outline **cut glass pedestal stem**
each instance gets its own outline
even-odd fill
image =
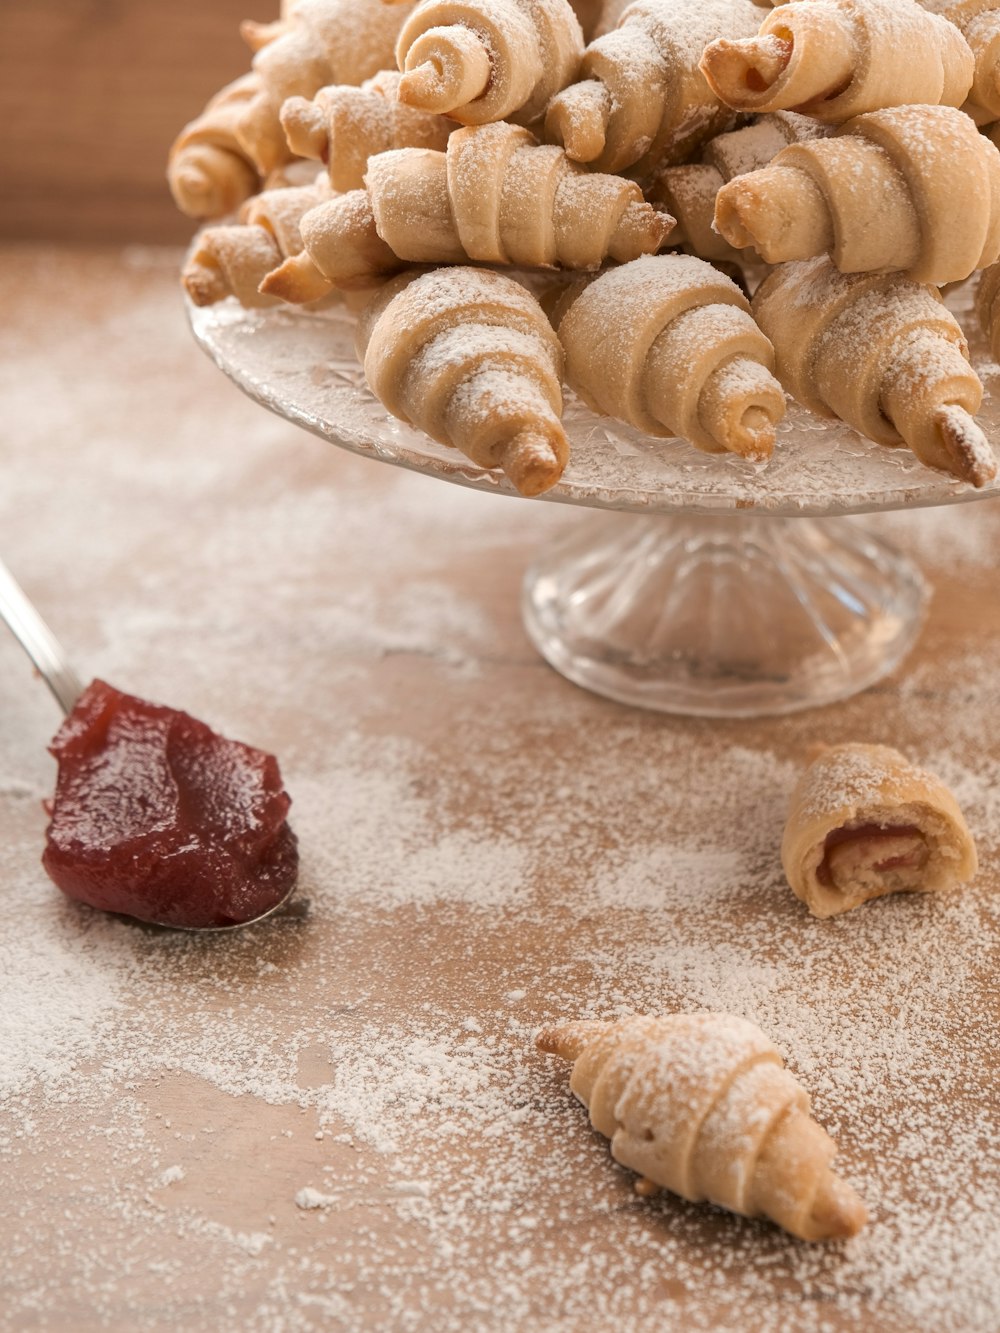
[[[786,713],[845,699],[887,675],[904,659],[919,635],[928,599],[926,583],[911,561],[851,521],[733,517],[607,517],[588,521],[545,553],[526,575],[523,604],[527,634],[548,662],[576,684],[623,703],[670,713],[720,717],[747,717]]]

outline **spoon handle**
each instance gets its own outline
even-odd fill
[[[8,626],[43,678],[66,715],[71,711],[83,689],[83,685],[71,666],[64,650],[4,564],[0,560],[0,617]]]

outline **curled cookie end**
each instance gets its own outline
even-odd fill
[[[559,1055],[565,1058],[573,1058],[563,1055],[564,1049],[566,1049],[565,1028],[544,1028],[536,1035],[535,1042],[536,1048],[543,1053]]]
[[[582,163],[594,162],[604,152],[611,112],[611,96],[605,85],[597,80],[588,80],[569,87],[555,96],[550,103],[545,117],[545,133],[548,141],[561,145],[570,159]]]
[[[261,295],[279,299],[291,304],[303,305],[319,299],[331,291],[331,283],[320,271],[305,251],[298,255],[288,258],[279,266],[264,277],[258,288]]]
[[[776,439],[776,425],[785,415],[786,401],[783,391],[766,366],[747,356],[736,356],[718,368],[707,380],[702,392],[700,416],[702,425],[720,449],[754,462],[766,462],[772,456]]]
[[[206,305],[216,305],[230,294],[219,269],[194,267],[187,269],[180,281],[192,304],[202,309]]]
[[[630,201],[623,212],[607,248],[611,258],[625,262],[644,254],[654,254],[660,250],[674,231],[676,220],[663,206],[652,205],[643,200]]]
[[[205,144],[189,146],[179,153],[168,169],[168,181],[172,196],[179,209],[188,216],[197,219],[216,219],[234,211],[259,188],[257,173],[247,161],[231,149]]]
[[[937,429],[955,475],[978,489],[983,487],[996,477],[998,468],[996,456],[985,435],[972,416],[962,407],[956,404],[948,404],[939,409],[935,418]]]
[[[717,39],[708,46],[702,56],[700,67],[714,93],[727,105],[737,108],[752,106],[766,100],[772,88],[787,68],[793,51],[792,38],[767,34],[743,40]]]
[[[190,217],[209,217],[214,215],[218,204],[218,191],[216,183],[204,166],[196,162],[188,162],[170,171],[168,178],[173,198],[180,210]]]
[[[868,1222],[867,1208],[857,1192],[845,1181],[830,1171],[821,1182],[811,1207],[807,1227],[810,1238],[818,1240],[848,1239],[858,1234]]]
[[[480,37],[469,28],[458,24],[445,27],[427,29],[411,46],[405,57],[405,65],[398,85],[397,96],[399,101],[412,107],[441,114],[460,109],[477,100],[487,91],[492,75],[492,66],[489,53]]]
[[[714,229],[735,249],[754,247],[767,264],[775,264],[812,258],[831,250],[836,240],[832,215],[821,190],[806,172],[784,162],[782,153],[768,166],[735,178],[723,186],[716,199]]]
[[[280,119],[290,150],[297,156],[318,161],[326,161],[329,153],[329,138],[326,119],[321,109],[312,102],[302,97],[293,97],[286,100],[281,108]]]
[[[189,298],[196,307],[203,308],[213,305],[223,300],[230,294],[230,290],[220,269],[203,255],[195,255],[182,273],[182,284]]]
[[[763,407],[755,405],[744,413],[737,430],[733,432],[728,449],[751,462],[761,463],[766,462],[772,457],[776,440],[776,422]]]
[[[551,436],[543,431],[528,427],[519,431],[505,448],[501,457],[501,465],[505,474],[521,495],[529,498],[537,496],[549,490],[558,483],[563,473],[568,455],[568,443],[563,435],[561,440],[553,440]]]
[[[557,1055],[573,1063],[593,1040],[607,1030],[610,1025],[599,1021],[588,1021],[584,1020],[544,1028],[536,1035],[535,1042],[536,1048],[544,1053]]]
[[[752,186],[738,178],[723,187],[716,198],[714,222],[714,229],[732,248],[741,249],[753,247],[757,237],[747,224],[745,214],[752,213],[756,200]]]

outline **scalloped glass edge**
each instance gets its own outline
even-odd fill
[[[964,503],[1000,495],[1000,478],[979,490],[923,466],[909,450],[877,445],[838,421],[823,420],[792,402],[780,428],[774,456],[768,465],[754,465],[732,456],[703,454],[681,439],[652,439],[619,422],[595,415],[567,390],[564,422],[571,445],[571,461],[559,485],[538,499],[599,509],[712,515],[831,516]],[[231,298],[202,310],[185,302],[195,339],[216,364],[246,395],[285,419],[351,452],[476,489],[520,498],[500,472],[480,469],[458,453],[390,416],[370,392],[353,348],[356,317],[338,302],[318,311],[285,307],[250,311]],[[972,311],[974,279],[947,293],[947,304],[960,320],[986,391],[978,420],[995,447],[1000,437],[1000,366],[993,362]]]

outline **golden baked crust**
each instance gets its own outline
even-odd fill
[[[660,249],[673,229],[673,217],[645,201],[638,184],[620,177],[589,172],[570,161],[559,147],[539,144],[527,129],[504,123],[456,129],[443,151],[413,147],[378,153],[367,162],[366,193],[351,192],[331,201],[303,222],[304,247],[317,271],[338,286],[355,286],[398,271],[407,263],[463,264],[470,261],[529,267],[596,269],[609,258],[623,262]],[[288,265],[269,279],[266,290],[294,303],[301,299],[303,261]]]
[[[563,145],[574,160],[591,163],[600,171],[628,171],[640,177],[666,163],[684,161],[714,135],[732,126],[735,116],[713,93],[697,65],[706,46],[720,36],[736,38],[753,36],[760,24],[760,10],[749,0],[637,0],[626,9],[618,26],[592,41],[584,53],[577,81],[552,97],[546,115],[546,138]]]
[[[583,34],[569,0],[421,0],[402,28],[397,46],[397,64],[403,73],[398,96],[407,105],[445,114],[468,126],[508,119],[527,126],[542,117],[549,99],[575,78],[583,51]]]
[[[706,452],[733,452],[758,461],[769,457],[774,447],[776,423],[785,415],[785,395],[773,375],[774,349],[752,319],[749,304],[736,284],[709,264],[692,256],[666,255],[641,258],[569,288],[554,307],[553,318],[567,354],[567,381],[593,409],[619,418],[654,436],[681,436]]]
[[[910,104],[944,104],[960,108],[969,93],[974,77],[974,55],[957,26],[907,0],[800,0],[768,13],[756,37],[735,41],[720,39],[707,46],[700,66],[715,94],[727,105],[740,111],[796,110],[837,125],[865,111]]]
[[[914,765],[890,747],[866,744],[846,744],[824,749],[805,771],[793,795],[782,845],[782,863],[791,888],[815,916],[826,917],[848,911],[871,899],[898,892],[947,890],[971,879],[978,869],[974,841],[954,796],[938,777]]]
[[[568,443],[560,422],[563,352],[537,300],[514,280],[488,270],[457,267],[405,274],[389,282],[362,312],[355,343],[371,389],[393,415],[416,425],[434,439],[460,450],[481,467],[500,467],[522,495],[536,495],[556,484],[568,459]]]
[[[570,1088],[589,1110],[593,1126],[610,1141],[615,1160],[641,1174],[636,1190],[646,1195],[660,1186],[693,1202],[706,1200],[745,1216],[765,1216],[802,1240],[815,1241],[854,1236],[868,1218],[862,1199],[830,1168],[837,1146],[809,1114],[809,1094],[785,1068],[778,1050],[755,1024],[728,1014],[681,1014],[664,1017],[632,1017],[615,1023],[581,1022],[544,1029],[535,1040],[538,1048],[573,1062]]]
[[[997,475],[994,451],[973,419],[982,402],[983,386],[968,359],[968,346],[962,330],[933,287],[917,284],[896,273],[842,274],[829,259],[822,258],[779,266],[762,284],[752,299],[753,314],[775,348],[778,376],[788,392],[819,416],[838,417],[873,440],[891,446],[904,442],[925,463],[980,487]]]

